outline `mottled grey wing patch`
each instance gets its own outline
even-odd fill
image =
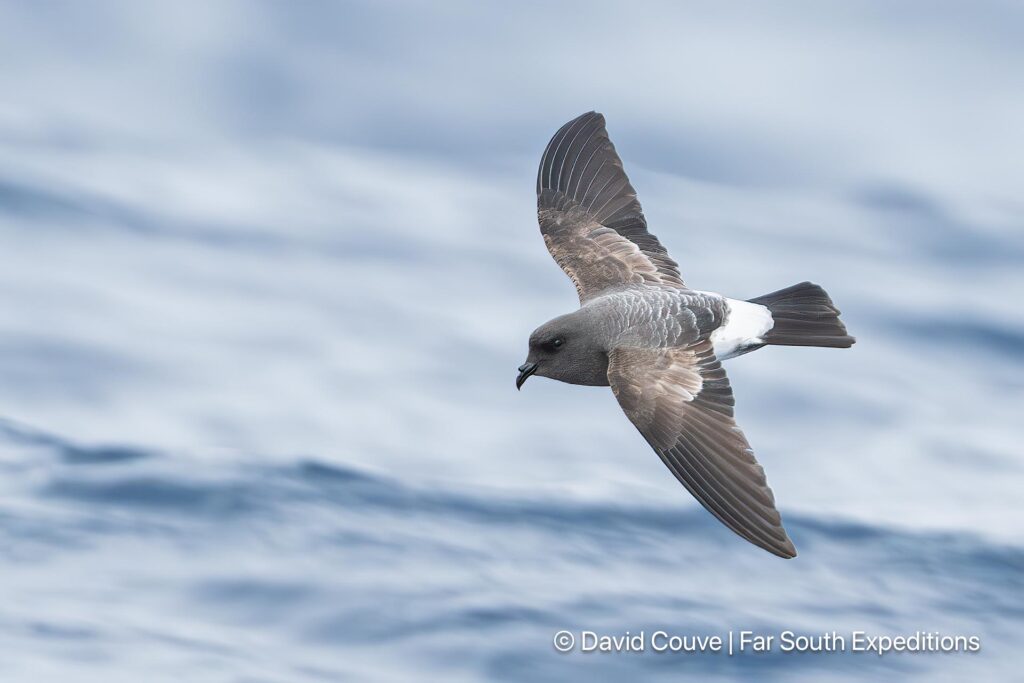
[[[660,349],[616,348],[610,353],[608,374],[610,385],[622,409],[684,487],[714,516],[744,539],[783,558],[795,557],[796,551],[785,530],[763,471],[733,417],[734,400],[727,376],[713,353],[711,343],[705,340],[689,347]]]
[[[541,161],[537,182],[539,223],[547,246],[553,257],[575,283],[582,302],[609,287],[631,284],[654,284],[684,287],[677,265],[654,235],[650,234],[640,205],[606,130],[604,116],[591,111],[564,125],[549,142]]]

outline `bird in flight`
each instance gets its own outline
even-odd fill
[[[577,385],[609,386],[623,411],[681,484],[717,519],[744,539],[782,558],[796,557],[796,550],[785,530],[763,470],[734,419],[734,397],[721,361],[770,345],[848,348],[854,344],[828,294],[808,281],[746,301],[688,288],[681,278],[678,266],[655,236],[651,234],[633,188],[605,128],[604,116],[591,111],[565,124],[553,136],[542,156],[537,183],[539,224],[546,247],[577,288],[581,308],[544,323],[530,335],[527,361],[518,368],[517,389],[533,374]]]

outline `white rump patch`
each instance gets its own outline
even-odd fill
[[[764,344],[763,336],[773,327],[774,322],[769,309],[765,306],[744,301],[727,298],[728,315],[725,323],[713,332],[710,338],[713,344],[715,356],[722,360],[739,355],[750,347]]]

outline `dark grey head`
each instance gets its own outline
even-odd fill
[[[519,369],[516,385],[519,389],[529,376],[534,374],[573,384],[596,386],[608,386],[607,370],[608,364],[607,354],[595,338],[590,320],[580,311],[554,318],[536,329],[530,336],[528,359]]]

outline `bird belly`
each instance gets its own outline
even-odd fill
[[[713,345],[715,356],[720,360],[728,359],[759,348],[765,344],[763,337],[773,326],[774,322],[768,308],[762,305],[727,298],[728,312],[724,323],[711,334],[710,339]]]

